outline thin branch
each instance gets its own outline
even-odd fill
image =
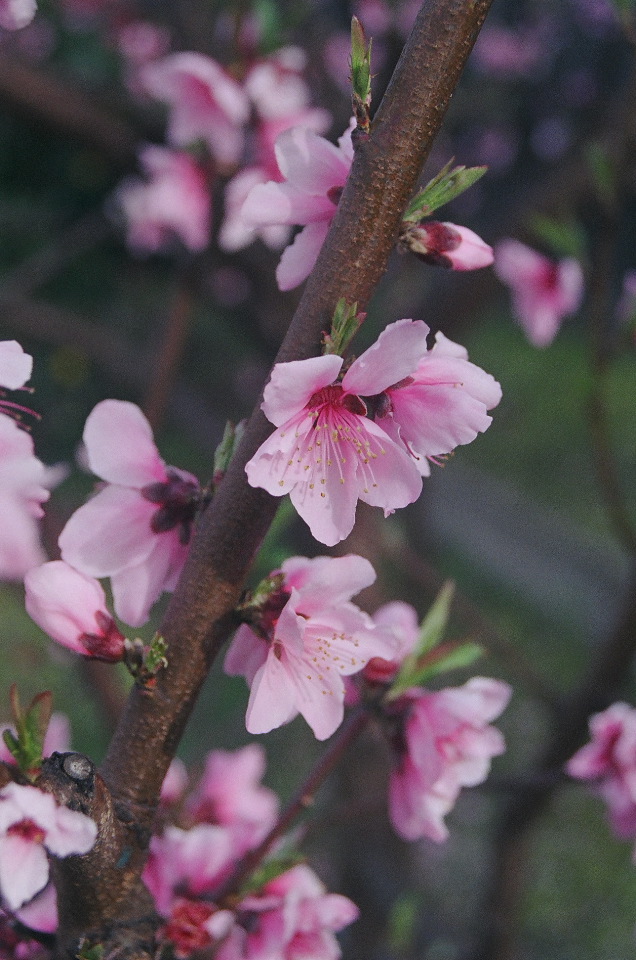
[[[384,270],[398,233],[401,214],[410,197],[491,0],[431,0],[421,10],[367,139],[360,141],[337,214],[277,359],[283,361],[316,355],[338,299],[342,296],[364,308]],[[263,491],[249,487],[243,467],[272,429],[258,407],[248,425],[242,444],[212,502],[202,517],[185,567],[163,623],[161,632],[168,642],[168,665],[153,689],[134,688],[102,768],[124,835],[131,863],[141,863],[147,846],[161,784],[209,667],[234,624],[232,612],[238,600],[247,571],[276,510],[277,501]],[[110,892],[104,925],[116,916],[120,924],[139,917],[129,883],[117,884],[109,867],[103,877],[93,857],[82,893],[97,885]],[[58,899],[64,902],[63,916],[69,916],[77,885],[66,887],[62,879],[58,885]],[[69,941],[62,922],[61,941]],[[108,936],[103,926],[98,935]]]
[[[222,904],[225,897],[238,891],[243,883],[247,880],[269,852],[274,845],[290,828],[297,817],[313,803],[316,792],[338,764],[349,747],[363,731],[371,716],[364,707],[358,707],[352,711],[340,728],[327,749],[281,814],[277,821],[267,835],[255,849],[251,851],[240,861],[232,874],[214,896],[215,902]]]

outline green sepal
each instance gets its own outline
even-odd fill
[[[351,50],[350,63],[352,87],[352,100],[353,110],[359,128],[368,133],[370,125],[371,85],[371,53],[372,41],[367,42],[363,27],[358,18],[354,16],[351,23]]]
[[[418,923],[423,910],[422,897],[420,893],[409,892],[398,896],[391,906],[388,922],[388,940],[390,952],[394,956],[402,956],[413,955]]]
[[[366,313],[357,312],[357,302],[352,305],[347,304],[346,299],[342,298],[337,303],[332,320],[331,332],[323,336],[323,355],[332,354],[342,356],[366,317]]]
[[[212,485],[216,487],[223,478],[234,454],[242,438],[245,427],[245,421],[241,421],[236,425],[227,420],[224,430],[223,436],[214,453]]]
[[[249,878],[241,888],[240,894],[242,897],[248,894],[257,892],[268,883],[280,876],[299,864],[305,862],[306,858],[302,854],[290,852],[273,858],[268,860],[259,867]]]
[[[415,223],[429,216],[438,208],[448,203],[469,188],[485,174],[488,168],[486,166],[468,167],[463,166],[451,167],[455,159],[451,159],[435,177],[412,199],[403,216],[403,221],[409,223]]]
[[[548,249],[555,258],[572,257],[581,260],[585,258],[585,233],[581,225],[576,221],[560,221],[544,215],[534,214],[528,224],[533,233]]]
[[[104,946],[101,944],[91,944],[86,938],[82,938],[79,944],[77,955],[76,953],[77,960],[102,960],[105,950]]]
[[[124,662],[126,667],[138,686],[144,687],[149,689],[155,686],[158,672],[168,666],[168,660],[166,656],[168,649],[168,644],[159,633],[155,633],[150,645],[145,645],[140,638],[136,638],[132,641],[126,638],[124,646]]]
[[[44,741],[51,717],[53,698],[50,690],[40,693],[34,697],[26,709],[22,709],[16,684],[10,687],[10,698],[12,717],[15,726],[16,734],[9,730],[3,732],[3,739],[20,770],[29,779],[34,780],[42,764]]]
[[[413,651],[404,659],[387,695],[389,699],[393,699],[401,694],[405,690],[421,683],[421,673],[428,665],[427,655],[440,644],[446,629],[455,588],[454,583],[448,581],[442,587],[421,625],[418,641]]]

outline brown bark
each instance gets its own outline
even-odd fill
[[[429,0],[424,4],[372,126],[370,135],[359,139],[352,168],[337,214],[277,358],[279,362],[316,355],[339,297],[364,308],[383,272],[396,239],[403,210],[412,193],[491,0]],[[165,617],[161,631],[169,645],[168,664],[153,689],[134,688],[101,769],[133,864],[143,859],[162,782],[209,667],[234,625],[233,612],[255,553],[275,513],[278,501],[248,485],[243,467],[272,429],[258,407],[251,417],[241,445],[210,506],[202,516],[184,570]],[[93,916],[82,932],[94,942],[111,937],[111,919],[118,910],[124,927],[128,918],[138,921],[127,869],[116,875],[106,849],[104,872],[93,856],[89,867],[90,882],[107,892],[108,916]],[[72,919],[80,914],[72,902],[80,888],[76,876],[73,884],[61,884],[61,952],[70,951],[80,933]],[[76,871],[89,858],[74,858]]]

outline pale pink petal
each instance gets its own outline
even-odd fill
[[[388,325],[373,345],[354,361],[343,379],[343,386],[347,391],[364,396],[372,396],[380,393],[413,373],[419,360],[427,352],[426,339],[430,329],[424,322],[403,319]]]
[[[17,834],[8,834],[0,837],[0,897],[10,910],[16,910],[42,890],[48,881],[49,867],[45,850],[41,844],[30,842]]]
[[[246,717],[246,729],[253,734],[266,733],[290,721],[297,713],[295,687],[291,684],[289,675],[277,657],[272,655],[267,658],[266,662],[256,674],[252,683]]]
[[[87,575],[99,578],[114,575],[146,560],[153,550],[157,536],[149,526],[158,506],[143,498],[137,490],[116,486],[107,486],[71,515],[58,540],[63,559],[69,564]]]
[[[343,362],[342,358],[334,355],[329,355],[275,365],[269,381],[264,390],[263,411],[272,424],[280,427],[304,408],[314,393],[334,382],[339,374]]]
[[[31,356],[25,353],[19,343],[15,341],[0,341],[0,386],[12,390],[22,387],[31,376],[33,361]]]
[[[23,28],[29,24],[34,18],[37,8],[36,0],[0,0],[0,27],[9,30],[18,30]]]
[[[279,168],[283,177],[296,187],[313,195],[326,194],[332,187],[344,185],[350,168],[350,162],[338,147],[304,127],[298,126],[284,132],[276,140],[276,156]]]
[[[139,488],[151,483],[166,481],[165,465],[158,452],[154,442],[151,427],[144,415],[136,405],[126,401],[106,400],[98,403],[87,419],[83,435],[90,467],[93,473],[110,483]]]
[[[302,283],[311,272],[315,264],[329,228],[329,222],[308,223],[296,236],[292,244],[285,249],[276,270],[276,277],[280,291],[290,290]]]
[[[172,573],[178,576],[187,556],[187,547],[179,543],[177,529],[158,535],[153,535],[153,541],[149,555],[139,561],[111,574],[111,581],[115,613],[124,623],[137,628],[147,622],[151,608],[163,591],[173,589],[174,585]],[[180,560],[175,571],[175,553]]]
[[[86,854],[93,846],[97,836],[97,827],[94,821],[84,814],[69,809],[65,807],[58,807],[54,823],[47,832],[45,843],[48,850],[53,854],[60,857],[64,857],[74,854]]]
[[[247,682],[251,687],[255,675],[265,662],[267,658],[268,648],[266,641],[256,635],[247,625],[243,624],[238,629],[228,648],[224,662],[224,672],[231,676],[244,676]]]
[[[337,205],[324,194],[310,194],[291,184],[270,181],[266,183],[255,184],[247,195],[240,211],[241,220],[248,226],[254,228],[278,224],[290,226],[331,220],[336,213]]]
[[[55,934],[58,926],[57,899],[54,883],[49,883],[39,895],[16,912],[17,919],[26,926],[39,932]]]
[[[100,634],[102,630],[96,619],[97,612],[107,615],[104,591],[98,581],[86,576],[62,561],[53,561],[42,565],[28,572],[25,578],[25,604],[27,613],[51,638],[66,647],[82,654],[87,652],[80,640],[81,634]]]
[[[326,607],[337,607],[360,591],[375,582],[376,574],[370,562],[364,558],[356,555],[348,555],[343,557],[317,557],[310,560],[303,558],[290,558],[284,562],[281,569],[285,575],[285,584],[288,588],[292,587],[299,590],[298,611],[307,616],[316,615]]]

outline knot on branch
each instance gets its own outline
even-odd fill
[[[118,818],[110,792],[90,759],[80,753],[53,753],[43,764],[37,787],[53,795],[58,803],[88,816],[98,825],[96,845],[87,853],[52,862],[51,871],[57,894],[59,919],[57,953],[59,957],[75,957],[86,947],[102,945],[107,955],[115,949],[120,957],[131,959],[151,956],[155,953],[154,934],[159,922],[151,896],[141,880],[142,861],[138,845],[131,844],[129,830]]]

